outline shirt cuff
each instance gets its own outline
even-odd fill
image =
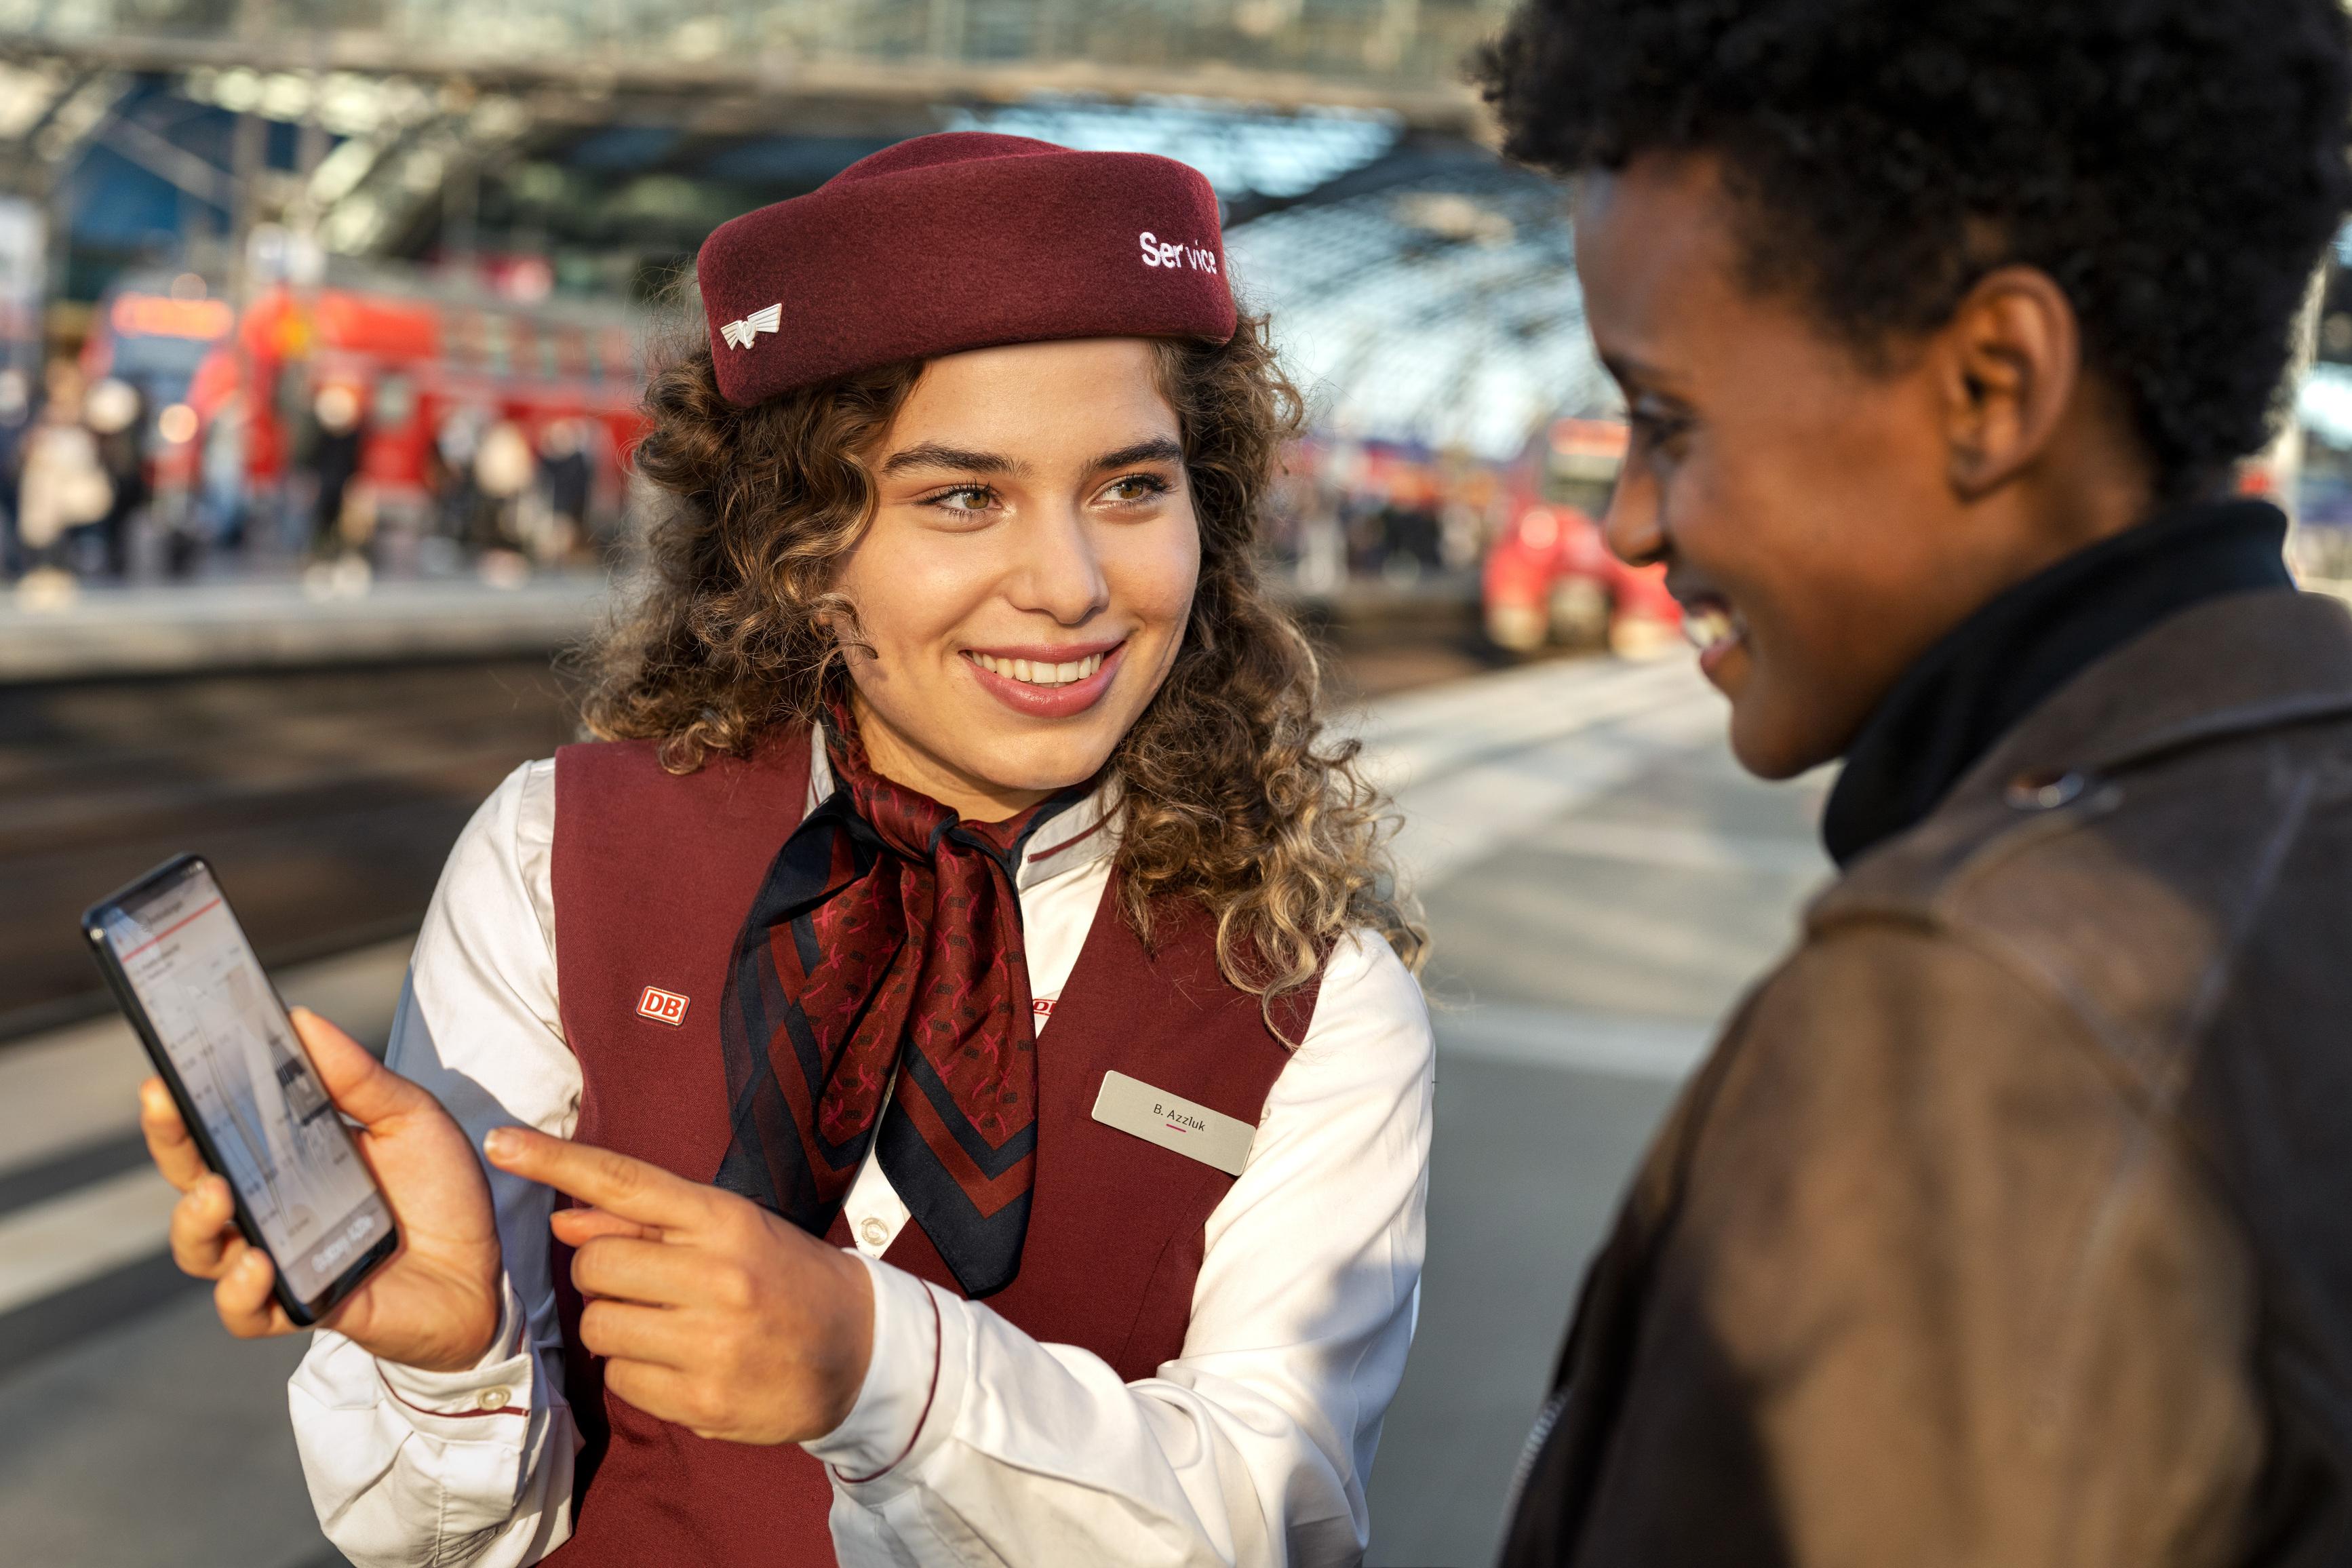
[[[872,1485],[896,1490],[889,1481],[914,1470],[952,1426],[965,1365],[959,1300],[948,1298],[905,1271],[852,1251],[870,1275],[874,1305],[872,1352],[864,1382],[849,1415],[831,1432],[804,1445],[807,1451],[831,1467],[835,1479],[855,1494]]]
[[[382,1382],[413,1426],[436,1436],[454,1436],[446,1422],[478,1422],[495,1417],[527,1417],[531,1406],[535,1358],[524,1336],[525,1315],[510,1280],[503,1279],[499,1328],[487,1352],[473,1367],[447,1373],[436,1373],[379,1359],[375,1362]]]

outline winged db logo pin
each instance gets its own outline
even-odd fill
[[[778,332],[781,322],[781,302],[769,306],[744,318],[724,324],[720,330],[722,338],[736,349],[750,348],[758,334]]]

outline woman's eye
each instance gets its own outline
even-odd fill
[[[930,498],[929,503],[950,512],[975,513],[986,510],[995,499],[992,492],[984,487],[970,486],[939,493]]]
[[[1164,480],[1151,475],[1132,475],[1115,481],[1105,492],[1108,499],[1120,502],[1132,503],[1146,500],[1167,493],[1170,488]]]

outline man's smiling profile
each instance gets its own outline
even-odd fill
[[[1622,556],[1664,563],[1729,708],[1736,754],[1768,778],[1844,758],[1823,831],[1844,876],[1810,910],[1799,948],[1747,1001],[1658,1139],[1591,1279],[1522,1476],[1506,1563],[2198,1564],[2343,1562],[2352,1539],[2352,1119],[2341,1023],[2352,1001],[2352,616],[2292,586],[2279,510],[2231,496],[2235,465],[2265,446],[2313,270],[2350,196],[2347,17],[2334,0],[1533,0],[1485,63],[1513,154],[1575,175],[1579,269],[1595,343],[1628,401],[1633,446],[1605,529]]]

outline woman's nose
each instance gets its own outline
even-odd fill
[[[1615,485],[1602,520],[1603,538],[1612,552],[1631,565],[1646,565],[1663,558],[1668,549],[1655,486],[1639,468],[1629,464]]]
[[[1092,539],[1074,508],[1032,517],[1030,527],[1023,530],[1022,556],[1008,584],[1008,595],[1017,609],[1050,615],[1059,625],[1080,625],[1108,606],[1108,584]]]

